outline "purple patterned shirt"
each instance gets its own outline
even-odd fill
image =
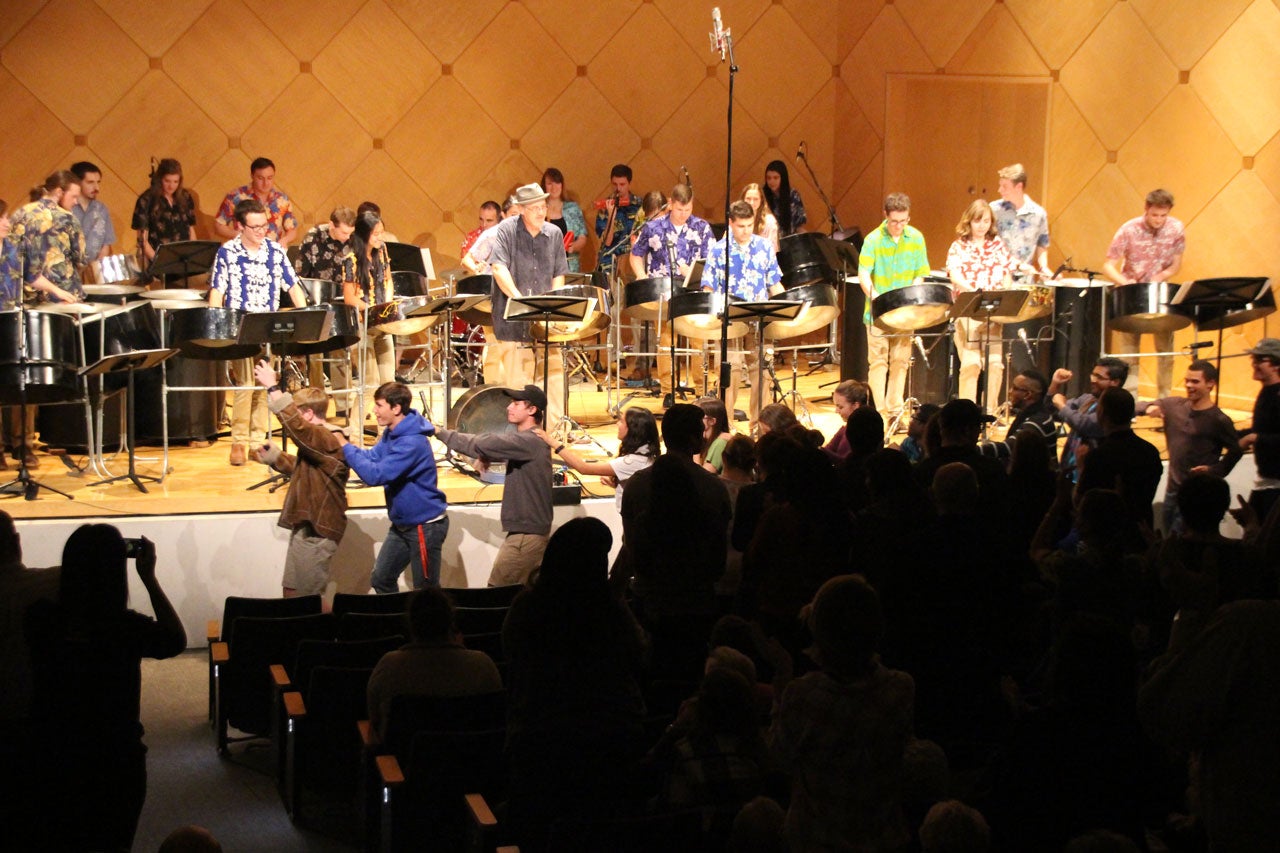
[[[674,254],[677,267],[681,264],[692,265],[694,260],[706,257],[714,238],[710,225],[698,216],[690,216],[684,226],[676,228],[666,216],[645,223],[631,252],[631,256],[641,258],[645,263],[646,276],[651,277],[671,276],[670,257]]]

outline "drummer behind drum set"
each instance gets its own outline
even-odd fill
[[[1156,189],[1146,195],[1144,215],[1125,222],[1117,231],[1109,247],[1103,269],[1106,276],[1119,287],[1140,283],[1168,282],[1180,269],[1185,246],[1184,223],[1169,215],[1174,204],[1173,195],[1165,189]],[[1172,384],[1173,356],[1159,356],[1157,366],[1157,397],[1168,397]],[[1140,333],[1114,331],[1114,351],[1120,355],[1140,352]],[[1173,348],[1173,331],[1152,333],[1156,352],[1171,352]],[[1131,364],[1129,383],[1135,391],[1139,376],[1135,364]]]

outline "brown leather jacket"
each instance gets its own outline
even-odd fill
[[[344,458],[341,446],[328,425],[312,425],[305,420],[286,392],[269,403],[270,410],[278,415],[285,431],[296,446],[296,455],[286,454],[272,444],[272,451],[262,454],[261,459],[274,469],[292,477],[278,524],[290,530],[303,523],[309,523],[319,536],[340,542],[346,527],[346,486],[349,470]]]

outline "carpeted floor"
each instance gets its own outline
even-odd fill
[[[142,716],[148,753],[148,791],[133,850],[155,852],[166,835],[178,826],[193,823],[209,828],[227,851],[296,851],[344,853],[359,849],[347,821],[346,842],[339,839],[343,830],[335,829],[332,836],[296,827],[289,821],[275,787],[269,748],[234,744],[229,759],[219,758],[207,719],[207,653],[201,648],[167,661],[144,661],[142,669]],[[330,821],[336,827],[345,825],[336,819]]]

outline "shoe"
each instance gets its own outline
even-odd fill
[[[233,444],[230,452],[229,461],[232,466],[243,466],[246,461],[245,445],[238,443]]]

